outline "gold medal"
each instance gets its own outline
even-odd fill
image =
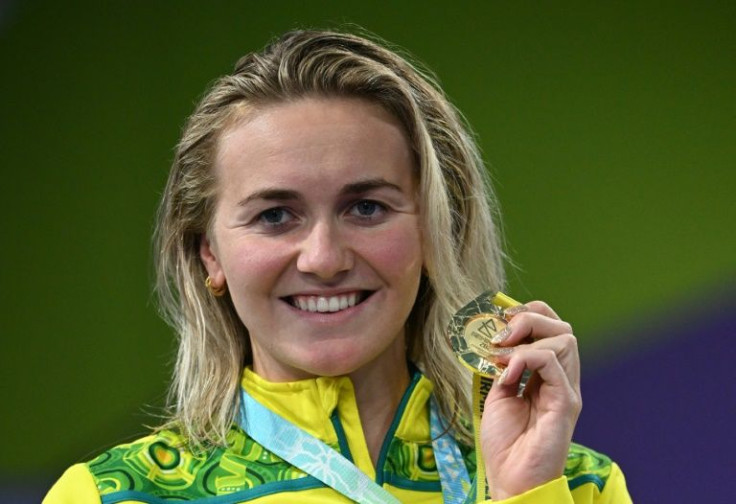
[[[503,371],[504,366],[496,361],[497,356],[506,354],[512,351],[507,347],[500,347],[492,343],[493,337],[505,329],[507,324],[503,309],[520,304],[504,294],[488,291],[477,297],[458,311],[453,318],[448,328],[451,346],[460,361],[474,372],[491,379],[495,378]]]

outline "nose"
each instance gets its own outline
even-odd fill
[[[297,260],[297,268],[300,272],[312,274],[322,279],[331,279],[343,272],[350,270],[353,266],[353,254],[340,231],[337,224],[321,221],[314,224],[309,230],[307,235],[302,242]]]

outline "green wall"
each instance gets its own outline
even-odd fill
[[[526,2],[428,3],[424,1],[381,3],[345,0],[338,2],[120,2],[105,6],[98,2],[15,2],[0,10],[0,147],[4,189],[2,198],[1,355],[4,405],[0,420],[6,438],[0,473],[4,478],[58,474],[64,467],[144,431],[142,424],[153,423],[166,389],[174,345],[171,331],[158,320],[151,293],[150,237],[153,215],[181,125],[209,81],[228,70],[242,53],[262,46],[272,36],[295,27],[332,27],[354,22],[407,49],[437,72],[445,89],[474,126],[493,175],[502,206],[509,255],[516,266],[509,269],[510,293],[519,299],[544,298],[575,326],[585,355],[614,355],[634,343],[626,338],[626,328],[649,317],[707,301],[709,291],[734,283],[736,248],[734,191],[736,187],[736,9],[732,2]]]

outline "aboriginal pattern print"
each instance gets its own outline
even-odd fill
[[[391,442],[384,471],[384,479],[389,480],[394,476],[407,480],[427,482],[440,482],[435,461],[431,443],[422,444],[414,443],[405,443],[400,440],[395,438]]]
[[[612,460],[606,456],[595,451],[580,445],[572,443],[567,458],[565,472],[570,490],[573,490],[579,486],[586,483],[592,483],[596,485],[601,492],[610,475],[612,467]]]
[[[407,442],[395,437],[390,444],[386,463],[384,467],[384,480],[395,486],[404,487],[412,487],[423,486],[427,488],[429,484],[436,483],[436,492],[441,490],[440,479],[431,442],[423,443]],[[476,468],[474,450],[461,444],[458,444],[471,480],[474,476]]]
[[[163,431],[130,444],[121,445],[104,453],[87,464],[96,482],[101,496],[122,492],[137,492],[161,499],[190,500],[211,496],[226,495],[249,490],[265,484],[307,478],[307,475],[261,447],[234,426],[228,437],[229,449],[220,448],[198,456],[183,448],[182,439],[170,431]]]
[[[162,431],[129,444],[120,445],[106,452],[89,462],[88,466],[95,480],[103,502],[117,502],[117,497],[123,498],[126,494],[147,502],[143,496],[148,496],[151,503],[163,500],[188,501],[217,496],[230,495],[244,501],[255,495],[261,496],[295,489],[318,488],[323,484],[292,466],[251,439],[239,428],[234,426],[228,436],[229,448],[219,448],[202,455],[195,455],[184,448],[182,438],[170,431]],[[440,491],[441,487],[431,443],[413,443],[394,438],[389,446],[383,473],[384,481],[398,487],[430,491]],[[476,470],[472,449],[459,445],[471,478]],[[338,446],[331,447],[339,451]]]

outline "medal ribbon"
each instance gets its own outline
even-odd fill
[[[292,465],[321,481],[328,486],[356,502],[369,504],[390,503],[400,503],[396,498],[370,478],[336,450],[261,404],[241,387],[239,425],[248,435],[262,446]],[[442,426],[434,399],[431,400],[430,413],[433,448],[442,487],[444,502],[450,504],[462,504],[470,489],[468,474],[460,451],[453,437]]]
[[[485,475],[485,463],[481,452],[480,433],[480,424],[483,413],[485,401],[493,382],[494,376],[490,376],[475,372],[474,371],[473,376],[472,394],[473,420],[477,464],[476,475],[476,502],[481,502],[487,498],[487,481]],[[490,299],[490,302],[503,310],[520,304],[519,302],[500,292],[496,292]],[[520,384],[520,391],[522,391],[530,374],[525,372]]]
[[[449,429],[443,428],[438,411],[438,407],[434,396],[432,395],[430,409],[430,422],[433,450],[441,483],[444,503],[460,504],[465,502],[470,492],[471,485],[463,457],[456,442]]]

